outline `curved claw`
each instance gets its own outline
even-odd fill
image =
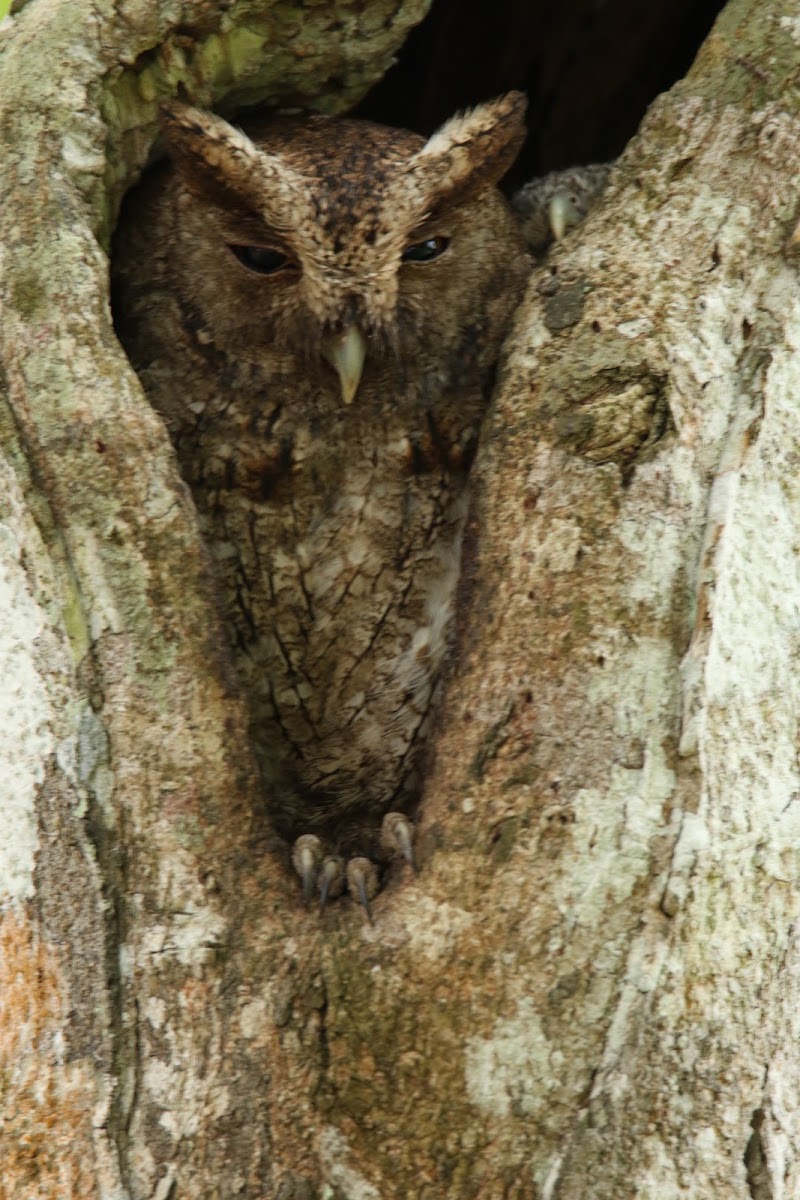
[[[378,873],[376,867],[369,859],[362,857],[356,857],[347,862],[346,875],[349,892],[356,896],[364,909],[369,923],[373,924],[371,908],[369,901],[376,893],[378,889]]]
[[[318,877],[320,896],[319,908],[321,913],[329,898],[333,898],[341,894],[345,887],[344,862],[340,856],[329,856],[324,859]]]
[[[412,868],[415,874],[419,871],[415,855],[413,842],[414,832],[414,825],[405,814],[398,812],[389,812],[384,816],[381,828],[381,841],[385,847],[391,851],[400,853]]]
[[[322,843],[316,835],[308,834],[300,837],[294,842],[291,858],[292,864],[296,872],[300,877],[302,882],[304,899],[306,906],[310,903],[317,879],[318,869],[322,856]]]

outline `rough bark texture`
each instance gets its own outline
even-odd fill
[[[5,1195],[19,1197],[390,1199],[789,1197],[800,1195],[798,875],[800,824],[797,718],[800,310],[791,236],[798,212],[800,22],[790,1],[732,0],[687,79],[655,104],[615,173],[605,204],[534,276],[511,342],[479,463],[460,634],[461,665],[450,690],[422,821],[420,878],[397,875],[376,902],[373,929],[344,905],[318,919],[302,911],[281,859],[251,837],[256,800],[241,710],[227,675],[192,508],[161,424],[148,409],[110,329],[104,250],[121,192],[148,155],[158,98],[183,83],[197,101],[312,100],[347,106],[382,72],[423,5],[344,4],[292,5],[34,0],[0,32],[0,303],[2,461],[0,571],[4,838],[0,844],[0,1158]]]

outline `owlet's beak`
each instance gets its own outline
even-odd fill
[[[366,340],[360,329],[355,325],[349,325],[342,333],[328,338],[324,341],[322,349],[323,356],[330,362],[339,376],[343,403],[348,406],[352,401],[358,388],[366,355]]]
[[[548,208],[548,215],[551,232],[556,241],[561,241],[567,230],[580,222],[581,215],[571,197],[566,193],[562,191],[556,193],[550,201]]]

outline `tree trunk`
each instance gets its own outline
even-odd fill
[[[158,100],[178,90],[225,111],[256,101],[349,107],[381,74],[426,3],[325,2],[304,8],[263,2],[34,0],[1,29],[0,398],[3,454],[0,653],[5,832],[0,848],[0,1195],[27,1197],[487,1200],[800,1196],[800,956],[796,940],[800,775],[796,748],[798,612],[800,313],[794,252],[800,137],[795,80],[800,24],[790,0],[731,0],[686,80],[656,103],[617,168],[603,203],[535,273],[511,338],[477,464],[456,657],[421,815],[419,878],[397,872],[376,901],[373,928],[344,903],[318,917],[303,910],[284,859],[257,838],[259,805],[243,710],[227,671],[194,512],[165,436],[112,334],[105,253],[121,195],[143,165],[154,137]]]

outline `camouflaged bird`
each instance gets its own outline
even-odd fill
[[[168,160],[129,198],[114,248],[115,309],[121,339],[153,405],[164,417],[197,508],[215,572],[239,684],[249,703],[252,735],[271,821],[287,842],[308,898],[317,890],[323,901],[348,887],[368,909],[386,853],[400,852],[413,864],[413,829],[408,815],[419,793],[423,751],[451,629],[471,466],[500,348],[531,267],[523,239],[496,183],[511,164],[524,137],[524,97],[514,92],[453,118],[429,138],[363,121],[316,116],[272,118],[242,132],[215,115],[176,102],[163,110]]]

